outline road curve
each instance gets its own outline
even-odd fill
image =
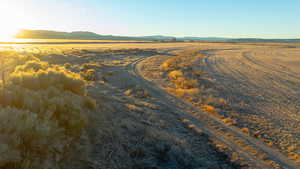
[[[169,107],[173,112],[177,114],[179,119],[187,119],[191,121],[194,125],[212,138],[217,140],[225,145],[231,150],[238,153],[241,156],[249,161],[249,165],[256,168],[260,168],[264,169],[269,168],[282,168],[295,169],[300,168],[300,166],[280,153],[280,152],[269,147],[257,140],[244,134],[237,128],[232,126],[228,126],[224,124],[218,119],[214,117],[209,115],[190,104],[174,96],[169,94],[159,87],[159,84],[155,84],[149,80],[143,78],[140,72],[141,70],[139,64],[141,62],[149,57],[143,57],[129,64],[127,68],[135,77],[137,81],[139,81],[140,85],[149,91],[153,97],[157,97]],[[191,111],[202,117],[200,118],[194,117],[189,113],[185,113]],[[272,165],[270,165],[270,161],[272,161]]]

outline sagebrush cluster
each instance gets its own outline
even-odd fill
[[[0,168],[44,169],[51,168],[62,168],[69,159],[71,153],[77,149],[73,147],[81,147],[77,145],[80,139],[86,138],[86,134],[85,130],[88,124],[89,114],[95,107],[96,103],[86,95],[85,81],[78,74],[65,70],[62,66],[50,65],[35,58],[28,58],[27,62],[16,67],[14,71],[10,73],[6,83],[1,85],[0,92],[0,155]]]

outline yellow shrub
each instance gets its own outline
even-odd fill
[[[85,95],[86,91],[85,90],[85,84],[83,80],[81,79],[80,75],[66,70],[62,68],[58,67],[42,67],[41,69],[33,70],[37,68],[38,67],[30,68],[26,67],[28,66],[22,67],[16,67],[16,71],[11,74],[9,79],[13,85],[17,85],[28,89],[35,90],[43,90],[52,87],[56,88],[60,90],[65,90],[81,95]],[[42,65],[47,65],[42,62],[41,66]]]
[[[32,60],[27,62],[23,65],[17,66],[16,68],[16,72],[27,71],[33,71],[35,72],[39,70],[44,70],[48,68],[49,66],[50,65],[46,62],[42,62],[38,60]]]
[[[149,97],[150,95],[148,91],[148,90],[145,89],[139,86],[134,87],[136,88],[126,90],[124,93],[124,95],[128,96],[132,95],[136,97],[143,98]]]
[[[90,69],[94,69],[101,68],[101,65],[100,65],[96,63],[86,63],[82,65],[82,70],[84,71]]]
[[[124,94],[124,95],[129,96],[133,94],[133,90],[131,89],[129,89],[125,91]]]
[[[208,105],[204,105],[203,107],[202,105],[202,110],[203,110],[210,113],[214,113],[215,112],[215,108],[212,106]]]
[[[231,125],[236,124],[236,120],[231,118],[226,118],[221,121],[227,125]]]
[[[180,88],[181,89],[189,89],[194,88],[198,86],[198,84],[197,80],[185,79],[187,78],[182,77],[178,77],[178,78],[172,81],[175,86],[176,89]]]
[[[161,65],[160,64],[160,69],[165,70],[163,71],[168,71],[169,67],[169,63],[165,62]]]
[[[96,106],[96,103],[86,95],[85,82],[78,74],[67,71],[61,67],[56,66],[52,66],[44,62],[35,61],[31,61],[19,67],[10,75],[9,80],[5,85],[0,88],[0,154],[0,169],[4,168],[37,169],[63,168],[63,164],[68,161],[71,153],[77,150],[79,140],[87,137],[85,130],[88,124],[89,114]]]
[[[183,97],[189,95],[195,95],[199,93],[201,91],[197,88],[185,89],[178,89],[166,88],[166,90],[170,93],[175,95],[179,97]]]
[[[180,77],[183,77],[183,75],[182,71],[178,70],[173,70],[175,71],[171,71],[168,75],[169,78],[172,79],[176,79]]]
[[[241,130],[244,134],[249,135],[250,134],[250,130],[247,128],[241,128]]]
[[[168,59],[159,67],[164,71],[171,71],[177,69],[178,65],[177,67],[177,64],[179,60],[179,59],[178,57],[175,57]]]

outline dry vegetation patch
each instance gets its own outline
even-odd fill
[[[78,74],[65,70],[62,66],[50,65],[35,58],[33,59],[28,58],[27,62],[22,64],[18,61],[19,64],[12,73],[9,74],[5,83],[2,82],[0,90],[0,121],[1,125],[0,130],[0,150],[1,154],[0,161],[0,168],[36,169],[45,168],[65,168],[70,164],[75,152],[80,151],[82,160],[86,158],[89,143],[86,130],[92,112],[96,107],[96,102],[86,95],[85,82]]]
[[[164,87],[166,91],[187,101],[193,104],[193,105],[218,118],[223,122],[228,125],[232,125],[236,124],[236,120],[232,117],[228,117],[230,113],[223,114],[225,109],[228,109],[228,103],[225,99],[215,96],[211,95],[212,91],[214,90],[211,86],[212,80],[199,70],[201,70],[201,66],[205,57],[201,52],[200,48],[191,49],[181,50],[173,52],[174,56],[171,56],[164,60],[160,66],[158,71],[161,71],[165,73],[160,77],[167,79],[167,87]],[[219,112],[223,111],[222,113]]]
[[[145,98],[150,97],[150,95],[148,91],[142,87],[140,86],[136,86],[134,87],[126,90],[126,92],[125,90],[123,94],[127,96],[133,96],[139,98]]]

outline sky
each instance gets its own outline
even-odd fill
[[[122,35],[129,36],[152,35],[187,36],[212,37],[253,38],[300,38],[300,1],[298,0],[0,0],[0,18],[1,24],[0,31],[5,32],[23,28],[28,29],[67,31],[90,31],[105,35]]]

